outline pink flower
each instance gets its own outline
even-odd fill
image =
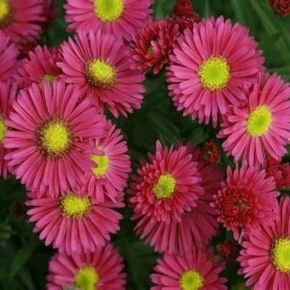
[[[33,41],[38,39],[42,30],[41,25],[45,20],[44,10],[45,6],[45,0],[31,0],[27,1],[21,0],[2,0],[1,2],[0,25],[0,29],[6,34],[12,38],[15,42],[19,43],[25,41]]]
[[[173,51],[171,58],[172,62],[169,68],[168,76],[169,90],[172,96],[178,111],[183,111],[183,115],[191,115],[193,119],[198,118],[199,122],[209,123],[210,119],[215,127],[218,120],[218,116],[224,114],[230,104],[235,106],[244,101],[246,97],[242,89],[244,85],[248,85],[253,83],[257,80],[262,68],[264,60],[261,56],[261,52],[256,50],[257,44],[252,37],[250,37],[246,28],[238,24],[232,25],[230,20],[225,20],[222,16],[216,19],[211,18],[194,25],[193,29],[186,29],[183,34],[177,40],[177,44]]]
[[[225,116],[221,125],[222,129],[218,136],[226,139],[222,145],[225,151],[234,156],[237,162],[241,157],[251,165],[265,163],[265,155],[266,153],[275,159],[279,160],[287,151],[285,147],[289,142],[290,138],[290,103],[289,99],[290,93],[290,88],[289,84],[284,83],[279,76],[276,75],[266,76],[247,90],[246,96],[248,101],[241,104],[230,109]]]
[[[163,258],[157,260],[157,264],[154,269],[155,273],[150,276],[154,285],[150,290],[164,290],[168,289],[175,290],[189,290],[193,289],[216,290],[226,290],[227,288],[225,284],[227,280],[224,278],[218,276],[223,271],[224,267],[223,265],[218,263],[217,259],[211,255],[212,251],[208,250],[208,251],[193,250],[185,255],[178,254],[174,255],[165,254]]]
[[[92,166],[88,168],[85,174],[83,184],[82,191],[87,193],[97,202],[103,202],[106,197],[113,201],[119,198],[118,197],[122,196],[128,181],[130,170],[131,172],[130,159],[128,152],[127,144],[123,139],[122,133],[111,121],[107,121],[106,126],[106,135],[93,141],[91,145],[94,148],[90,151],[90,155],[89,157],[92,162]]]
[[[83,32],[94,31],[94,32],[99,31],[102,33],[110,34],[116,38],[129,38],[140,29],[146,26],[151,19],[151,11],[150,7],[154,0],[110,0],[112,1],[104,0],[68,0],[65,5],[66,15],[66,20],[68,23],[68,29],[71,31]]]
[[[218,216],[218,221],[222,223],[229,230],[233,230],[235,240],[241,239],[244,234],[248,234],[249,230],[258,226],[261,224],[272,224],[277,213],[278,206],[276,198],[279,194],[279,192],[275,191],[275,184],[273,178],[267,178],[265,170],[260,171],[255,167],[248,167],[244,163],[240,168],[238,167],[233,171],[229,166],[227,169],[227,178],[226,182],[222,184],[221,188],[215,196],[214,201],[211,205],[217,210]]]
[[[246,286],[251,286],[252,290],[288,289],[290,284],[290,263],[289,259],[290,251],[290,225],[289,221],[290,211],[290,201],[289,197],[281,198],[279,210],[279,215],[274,224],[271,225],[263,224],[258,228],[250,232],[251,233],[243,243],[243,250],[241,250],[239,260],[241,267],[240,274],[243,274],[247,280]]]
[[[127,113],[131,113],[134,109],[140,109],[145,89],[142,84],[144,77],[141,72],[131,69],[132,61],[129,51],[121,41],[104,34],[92,32],[88,34],[81,33],[77,35],[74,41],[70,39],[69,41],[62,45],[63,61],[58,63],[59,67],[63,70],[64,75],[63,77],[66,82],[75,84],[85,89],[85,94],[89,96],[101,110],[106,106],[116,118],[121,114],[127,116]]]
[[[46,82],[40,85],[33,84],[26,90],[22,90],[13,106],[13,110],[10,115],[9,120],[5,121],[9,128],[3,143],[5,148],[13,150],[6,155],[11,172],[30,190],[48,194],[50,196],[55,196],[62,192],[66,192],[69,188],[73,188],[82,182],[84,169],[89,163],[84,152],[86,147],[83,141],[103,136],[104,132],[105,124],[104,118],[99,114],[88,98],[84,98],[80,101],[79,96],[84,94],[73,86],[66,86],[62,81],[54,81],[52,84]]]
[[[0,30],[0,64],[1,62],[0,69],[0,81],[6,81],[12,78],[14,75],[16,71],[17,67],[17,58],[19,54],[19,50],[9,37],[7,36]]]
[[[94,202],[89,196],[85,195],[80,196],[80,192],[74,192],[70,191],[57,197],[36,197],[40,194],[30,194],[30,200],[25,203],[31,208],[27,213],[29,217],[29,221],[35,223],[34,232],[40,233],[39,239],[44,240],[46,246],[51,245],[60,252],[68,254],[77,253],[95,252],[99,248],[104,246],[110,239],[110,234],[115,234],[119,229],[119,222],[122,216],[111,208],[116,205],[109,201],[101,203]]]
[[[6,179],[8,174],[7,162],[4,158],[8,151],[3,146],[3,142],[6,138],[6,133],[8,129],[7,125],[6,123],[9,116],[12,105],[16,97],[16,93],[17,89],[16,85],[12,85],[11,83],[6,83],[0,82],[0,176],[1,176]]]
[[[91,290],[95,289],[102,290],[125,290],[125,274],[122,273],[124,267],[123,260],[117,251],[110,244],[101,249],[96,249],[95,253],[79,254],[70,256],[63,254],[57,254],[50,259],[49,266],[49,273],[47,277],[48,282],[47,287],[48,290],[55,290],[72,289],[69,287],[79,287],[76,289],[82,289]]]
[[[179,27],[173,19],[169,18],[165,20],[159,20],[150,24],[134,36],[133,40],[132,49],[132,56],[135,61],[134,67],[141,70],[145,72],[151,68],[152,68],[154,74],[158,74],[164,66],[169,64],[169,57],[172,52],[173,44],[175,43],[176,39],[179,34]]]
[[[41,47],[42,46],[37,46],[33,51],[29,51],[27,59],[24,59],[18,69],[18,72],[15,78],[21,88],[29,87],[33,83],[40,83],[43,81],[48,81],[50,82],[58,78],[58,76],[61,72],[60,68],[55,64],[61,60],[58,50],[54,48],[49,48],[45,46]]]

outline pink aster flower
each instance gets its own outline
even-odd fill
[[[79,254],[70,256],[63,254],[57,254],[50,259],[49,266],[49,273],[47,277],[48,282],[47,287],[48,290],[76,289],[74,287],[78,289],[95,290],[93,289],[104,290],[125,290],[125,274],[122,272],[124,267],[122,258],[118,252],[110,244],[101,249],[96,249],[95,253]]]
[[[68,254],[77,253],[94,252],[97,248],[102,247],[110,240],[110,234],[115,234],[119,229],[119,222],[122,217],[120,214],[111,208],[115,206],[112,202],[108,201],[101,203],[94,202],[89,196],[85,195],[81,196],[79,192],[71,192],[71,191],[58,197],[36,197],[40,194],[31,194],[30,199],[26,204],[31,208],[27,213],[29,217],[29,221],[35,223],[34,232],[40,234],[39,238],[44,241],[46,246],[51,245],[60,252]]]
[[[266,177],[265,169],[260,171],[255,167],[249,167],[244,163],[240,168],[238,167],[233,171],[229,166],[227,169],[227,180],[222,184],[221,188],[215,196],[214,201],[211,205],[217,210],[218,216],[218,221],[222,223],[228,230],[232,230],[236,240],[241,239],[244,234],[248,234],[249,230],[258,226],[262,223],[266,225],[273,223],[274,219],[277,214],[278,204],[276,198],[279,194],[279,192],[275,191],[275,184],[273,178]]]
[[[222,129],[219,134],[219,137],[226,138],[222,147],[238,161],[241,157],[251,165],[265,163],[265,155],[266,153],[275,159],[279,160],[287,151],[285,147],[289,142],[290,138],[290,102],[289,98],[290,94],[290,88],[289,84],[284,83],[282,79],[276,75],[266,76],[247,90],[247,102],[235,107],[231,108],[225,116],[221,125]]]
[[[290,254],[290,225],[289,221],[290,211],[290,201],[289,197],[281,198],[279,210],[279,215],[274,224],[271,225],[263,224],[258,228],[250,232],[251,233],[243,243],[243,250],[241,250],[239,260],[241,267],[240,274],[243,274],[247,280],[246,285],[251,287],[252,290],[289,289],[290,281],[290,262],[289,258]]]
[[[5,148],[13,150],[6,155],[11,172],[30,190],[54,196],[78,185],[82,180],[85,167],[90,165],[86,160],[84,140],[90,140],[104,135],[105,122],[104,118],[99,114],[88,98],[78,99],[83,93],[73,86],[66,86],[65,82],[55,81],[51,84],[47,82],[40,85],[33,84],[26,90],[22,90],[13,106],[13,110],[10,115],[10,119],[5,122],[9,128],[3,143]]]
[[[121,132],[111,121],[107,121],[106,128],[106,135],[93,141],[92,144],[93,150],[91,150],[90,159],[92,162],[92,167],[88,168],[84,176],[83,189],[82,191],[87,193],[98,202],[103,202],[106,197],[114,201],[121,195],[123,195],[124,190],[127,185],[130,169],[130,159],[128,152],[127,144],[124,140]]]
[[[9,37],[7,36],[0,30],[0,64],[1,62],[0,69],[0,81],[6,81],[12,78],[14,75],[16,71],[17,67],[17,58],[19,54],[19,50]]]
[[[199,122],[209,123],[211,119],[214,126],[217,124],[218,116],[225,113],[229,104],[237,105],[245,100],[246,97],[243,91],[243,86],[254,83],[258,78],[260,74],[264,60],[261,56],[261,52],[256,50],[257,44],[252,37],[250,37],[246,28],[238,24],[232,25],[231,20],[225,20],[222,16],[216,19],[211,18],[194,25],[193,29],[186,29],[184,33],[177,39],[177,44],[173,50],[173,54],[171,57],[172,62],[169,68],[168,76],[169,90],[173,98],[175,105],[179,111],[183,111],[183,115],[191,115],[193,119],[198,118]]]
[[[162,68],[169,63],[169,57],[172,52],[173,45],[175,42],[179,34],[179,27],[173,19],[169,18],[165,20],[159,20],[150,24],[134,36],[133,40],[132,49],[132,56],[135,61],[134,66],[139,69],[145,72],[152,67],[154,75],[155,74],[159,73]]]
[[[76,37],[74,41],[70,39],[69,41],[62,45],[63,61],[58,63],[59,67],[63,70],[65,82],[76,84],[85,89],[86,94],[93,99],[96,104],[99,108],[107,107],[116,118],[120,113],[126,116],[134,109],[140,108],[145,90],[142,84],[144,77],[141,72],[131,69],[132,61],[129,51],[121,41],[104,34],[92,32],[88,34],[81,33]]]
[[[28,58],[23,60],[21,64],[18,69],[18,72],[15,78],[18,84],[22,88],[29,87],[33,83],[40,83],[43,81],[52,81],[58,78],[58,76],[61,72],[60,68],[55,64],[61,60],[58,50],[55,48],[49,48],[45,46],[41,47],[42,46],[38,46],[33,50],[28,53]]]
[[[19,43],[27,40],[29,41],[33,41],[39,38],[42,29],[41,25],[45,20],[44,10],[45,6],[45,0],[31,0],[27,1],[21,0],[1,0],[0,13],[0,29],[6,34],[10,36],[15,42]]]
[[[7,151],[3,146],[3,142],[5,138],[5,134],[8,128],[6,123],[7,121],[6,120],[9,116],[12,105],[16,97],[16,93],[17,89],[15,85],[10,84],[6,82],[5,83],[1,82],[0,83],[0,176],[1,176],[6,179],[8,173],[7,162],[4,158],[4,157],[7,152]]]
[[[68,29],[71,31],[83,32],[94,31],[99,31],[102,33],[110,34],[116,38],[129,38],[139,30],[146,26],[151,19],[151,11],[150,7],[154,0],[113,0],[109,1],[105,0],[68,0],[65,5],[66,15],[66,20],[68,23]]]
[[[226,290],[227,288],[225,284],[227,280],[219,276],[224,269],[224,265],[219,263],[216,257],[212,257],[211,250],[206,251],[194,250],[184,255],[178,254],[173,256],[173,255],[166,254],[163,258],[157,260],[157,264],[154,269],[155,273],[150,276],[154,285],[150,290],[166,290],[164,289],[181,290],[201,289],[208,290]]]

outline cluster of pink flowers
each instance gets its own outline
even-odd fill
[[[125,117],[141,107],[145,91],[144,82],[146,74],[150,69],[155,74],[166,71],[169,94],[177,110],[203,124],[209,124],[219,129],[217,136],[222,142],[221,148],[215,140],[206,141],[202,149],[187,142],[168,147],[157,141],[156,148],[132,175],[128,193],[137,235],[164,256],[157,261],[152,277],[152,290],[178,289],[185,290],[226,290],[226,279],[220,275],[226,265],[214,253],[211,242],[218,233],[220,224],[233,235],[233,240],[219,244],[220,254],[226,261],[237,258],[241,265],[239,273],[245,277],[247,285],[256,290],[290,289],[290,198],[279,198],[279,189],[290,187],[290,165],[282,162],[290,136],[290,86],[276,74],[269,75],[264,66],[265,58],[247,28],[222,17],[201,20],[192,8],[191,1],[178,0],[171,17],[154,21],[151,16],[153,0],[67,0],[65,7],[68,30],[76,34],[56,48],[37,45],[43,29],[52,21],[56,11],[51,0],[0,0],[0,174],[4,179],[11,173],[26,187],[29,222],[34,223],[34,230],[45,243],[58,251],[50,260],[47,286],[48,290],[77,289],[125,290],[125,277],[122,258],[110,243],[111,236],[119,231],[122,216],[117,210],[125,206],[124,197],[131,169],[127,144],[117,126],[105,116],[107,112],[116,118]],[[222,149],[234,163],[234,168],[228,166],[225,173],[220,166]],[[286,4],[270,1],[273,7],[287,10]]]

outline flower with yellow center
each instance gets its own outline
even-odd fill
[[[51,120],[44,124],[38,133],[39,138],[39,142],[41,150],[51,158],[57,158],[63,155],[70,149],[72,141],[72,135],[71,131],[64,121],[60,120]]]
[[[170,174],[164,174],[160,176],[157,183],[155,184],[153,188],[153,192],[157,198],[162,199],[171,197],[175,190],[176,182],[175,178]]]
[[[281,272],[286,273],[290,273],[290,238],[280,238],[276,239],[273,245],[272,254],[272,261],[276,269]]]
[[[93,168],[92,171],[95,176],[103,176],[107,171],[109,167],[109,159],[107,155],[106,154],[102,155],[91,155],[90,158],[94,163],[95,161],[96,167]]]
[[[56,76],[50,74],[46,74],[43,76],[43,80],[46,81],[51,82],[55,80],[56,80]]]
[[[253,137],[259,137],[263,135],[269,131],[270,126],[272,122],[272,114],[270,110],[267,106],[259,106],[252,112],[251,112],[249,116],[247,121],[246,128],[247,132]]]
[[[90,199],[87,197],[81,197],[72,193],[60,198],[60,207],[62,211],[63,215],[69,218],[79,218],[85,215],[89,212],[91,205]]]
[[[95,14],[101,21],[106,22],[114,22],[118,20],[122,15],[124,10],[124,0],[94,0],[94,12]]]
[[[85,74],[88,81],[91,85],[102,88],[111,88],[114,84],[116,80],[116,72],[115,68],[105,61],[97,59],[89,62],[86,66]]]
[[[0,144],[3,140],[5,135],[5,133],[7,130],[8,129],[6,125],[0,116]]]
[[[97,288],[96,286],[99,281],[99,276],[94,267],[89,266],[85,266],[79,270],[76,274],[74,278],[75,285],[80,289],[85,290],[96,290]]]
[[[198,70],[198,75],[200,79],[201,83],[203,87],[212,91],[220,90],[226,87],[230,79],[230,68],[228,63],[226,59],[218,56],[219,57],[211,57],[203,61]]]
[[[183,273],[179,281],[180,287],[183,290],[198,290],[202,288],[203,284],[203,277],[197,272],[193,270],[190,270]]]
[[[10,4],[8,0],[0,0],[0,28],[3,25],[5,25],[11,14],[11,11]]]

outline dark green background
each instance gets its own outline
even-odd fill
[[[39,242],[37,236],[32,234],[32,227],[25,216],[15,218],[15,208],[19,208],[19,202],[25,201],[25,189],[11,177],[7,182],[0,180],[0,289],[7,290],[16,290],[21,289],[36,290],[45,289],[45,281],[48,259],[53,252]],[[154,150],[155,141],[160,138],[164,144],[173,144],[180,140],[201,144],[205,141],[214,137],[216,133],[212,128],[200,125],[188,118],[184,118],[176,112],[167,93],[164,73],[154,76],[149,73],[146,82],[147,92],[142,109],[133,113],[128,119],[122,118],[116,121],[127,139],[135,169],[138,164],[138,159],[144,156],[146,152]],[[290,19],[277,17],[267,5],[265,0],[193,0],[195,10],[203,17],[223,15],[249,27],[251,33],[259,42],[259,46],[264,52],[268,71],[280,73],[287,81],[290,76]],[[124,257],[129,290],[147,290],[151,286],[149,276],[158,255],[135,236],[133,232],[133,226],[130,220],[131,211],[125,208],[122,212],[124,216],[119,234],[112,239],[114,243]],[[65,31],[66,25],[63,18],[62,0],[58,0],[58,17],[51,28],[44,33],[41,42],[50,45],[58,45],[69,36]],[[156,0],[154,6],[154,18],[163,18],[171,13],[175,0]],[[237,265],[233,263],[228,266],[225,273],[229,280],[229,289],[237,289],[234,285],[242,280],[236,273]],[[214,241],[214,245],[229,236],[222,228],[220,234]],[[220,167],[225,168],[231,161],[223,157]]]

